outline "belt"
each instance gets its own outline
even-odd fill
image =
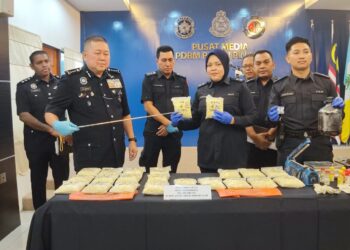
[[[313,138],[319,136],[321,136],[321,134],[320,132],[316,130],[302,131],[290,131],[286,130],[285,132],[285,136],[287,137],[300,138]]]

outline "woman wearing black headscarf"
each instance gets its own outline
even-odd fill
[[[183,119],[181,114],[175,113],[171,115],[172,124],[183,130],[191,130],[199,128],[198,149],[198,165],[202,172],[216,172],[218,168],[229,169],[233,169],[246,166],[247,158],[247,145],[245,127],[251,125],[255,115],[256,110],[250,92],[245,84],[228,77],[229,69],[229,58],[226,52],[217,48],[208,54],[205,61],[206,71],[210,80],[198,87],[192,106],[192,119]],[[205,119],[206,113],[206,98],[209,94],[213,97],[222,97],[224,100],[224,112],[215,111],[212,119]]]

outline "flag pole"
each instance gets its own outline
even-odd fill
[[[317,67],[316,52],[315,34],[314,29],[314,20],[312,19],[310,20],[311,34],[312,42],[312,46],[311,50],[312,48],[313,62],[313,67],[314,67],[313,71],[317,71]]]

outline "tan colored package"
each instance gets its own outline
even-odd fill
[[[177,185],[191,185],[189,186],[195,185],[197,184],[197,180],[193,178],[177,178],[179,179],[174,179],[174,184]]]
[[[134,193],[137,189],[139,185],[140,184],[117,184],[110,189],[109,192],[112,193]]]
[[[104,183],[91,183],[82,190],[82,193],[91,194],[103,194],[108,192],[108,191],[112,186],[112,184]]]
[[[83,182],[79,182],[73,183],[64,182],[64,184],[59,187],[54,193],[57,194],[70,194],[74,192],[78,192],[82,190],[86,185],[87,184]]]
[[[276,188],[277,186],[277,184],[272,180],[266,177],[249,177],[251,178],[247,178],[247,182],[254,188]]]
[[[246,181],[244,178],[228,178],[230,179],[226,179],[223,181],[227,188],[232,189],[250,189],[251,187]]]
[[[238,171],[239,170],[233,169],[218,169],[218,172],[221,179],[235,178],[239,178],[241,177]]]
[[[201,185],[208,185],[210,186],[212,190],[221,189],[226,189],[226,187],[222,182],[221,178],[219,177],[203,177],[198,179],[198,183]]]
[[[305,186],[305,184],[299,179],[293,176],[278,176],[273,179],[280,187],[287,188],[301,188]]]
[[[190,119],[192,118],[191,107],[191,100],[190,102],[191,97],[189,96],[187,97],[175,97],[171,98],[174,108],[174,111],[179,113],[182,114],[185,119]]]
[[[221,97],[212,97],[211,95],[207,95],[209,96],[206,96],[206,119],[212,118],[213,114],[215,110],[223,112],[224,99]]]

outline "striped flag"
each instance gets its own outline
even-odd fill
[[[345,102],[344,113],[344,117],[342,125],[342,132],[340,137],[342,142],[346,144],[349,140],[350,136],[350,34],[348,44],[346,61],[345,66],[344,82],[345,88],[345,93],[344,98]],[[349,32],[350,30],[350,20],[349,22]]]
[[[338,95],[340,95],[340,88],[338,83],[339,81],[339,62],[337,50],[337,44],[334,40],[334,20],[332,20],[331,23],[331,44],[330,59],[328,67],[328,74],[334,84],[336,88]]]

